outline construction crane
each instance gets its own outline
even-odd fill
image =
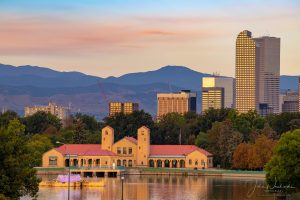
[[[98,85],[100,92],[101,97],[102,95],[102,100],[103,98],[107,106],[109,106],[109,101],[105,93],[103,85],[100,80],[99,82],[98,80]],[[99,102],[100,104],[100,112],[101,110],[101,101]],[[108,110],[104,111],[104,112],[108,112],[106,111]]]

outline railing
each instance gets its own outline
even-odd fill
[[[119,170],[125,170],[125,167],[123,166],[109,167],[111,166],[71,166],[70,169],[73,170],[91,170],[100,169],[98,170],[102,169]]]

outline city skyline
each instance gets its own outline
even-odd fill
[[[300,63],[300,58],[296,55],[300,50],[299,40],[300,28],[299,23],[300,15],[299,11],[300,3],[296,1],[272,1],[272,7],[269,6],[270,2],[254,2],[246,1],[239,3],[232,1],[219,1],[212,3],[208,1],[199,2],[195,1],[184,2],[180,1],[141,2],[135,1],[122,2],[117,0],[113,3],[94,1],[82,1],[72,2],[67,0],[58,2],[32,0],[24,2],[15,0],[11,1],[0,1],[0,21],[2,25],[0,29],[1,54],[0,60],[3,64],[44,66],[60,71],[78,71],[88,74],[104,77],[111,76],[119,76],[131,72],[151,71],[166,65],[177,65],[186,66],[194,70],[206,73],[219,72],[221,75],[235,77],[235,48],[234,43],[236,35],[242,30],[250,30],[255,33],[254,37],[266,35],[271,35],[282,39],[281,74],[290,75],[298,75],[297,67]],[[214,59],[217,54],[219,59]]]

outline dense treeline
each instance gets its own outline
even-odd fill
[[[25,194],[30,194],[33,198],[37,192],[38,180],[34,175],[35,171],[32,167],[41,165],[42,154],[57,145],[56,141],[67,143],[101,143],[101,129],[108,124],[115,129],[115,141],[127,136],[136,137],[137,129],[144,125],[151,129],[151,144],[194,144],[211,152],[214,156],[214,166],[231,169],[240,169],[263,170],[267,162],[267,177],[269,183],[273,183],[275,179],[280,179],[282,183],[288,182],[286,172],[290,172],[289,176],[295,184],[300,177],[299,170],[299,160],[300,138],[299,134],[300,124],[300,113],[284,113],[263,118],[255,112],[239,114],[233,109],[211,109],[201,114],[187,113],[183,116],[176,113],[169,113],[157,122],[153,120],[150,114],[140,111],[127,115],[121,113],[113,117],[105,117],[102,122],[98,122],[93,116],[78,113],[62,123],[59,119],[48,113],[40,112],[28,117],[19,117],[16,112],[10,111],[0,114],[0,185],[0,199],[4,196],[11,196],[17,198]],[[7,185],[16,186],[7,189]],[[11,178],[16,177],[24,177],[21,179]]]
[[[8,111],[0,115],[0,127],[7,127],[10,120],[17,119],[23,124],[25,128],[24,133],[29,141],[29,145],[39,150],[34,153],[40,155],[45,151],[55,146],[57,141],[65,143],[101,143],[101,130],[104,126],[109,125],[115,129],[115,140],[119,140],[125,136],[131,136],[136,137],[136,133],[138,128],[144,125],[151,129],[151,144],[194,144],[209,151],[214,154],[214,164],[223,168],[262,169],[265,162],[258,166],[253,164],[245,165],[234,161],[234,156],[238,157],[241,151],[254,152],[252,150],[259,140],[263,138],[266,140],[266,144],[271,146],[267,148],[271,152],[273,147],[276,142],[284,132],[291,131],[300,128],[300,113],[284,113],[276,115],[274,114],[263,118],[253,111],[246,113],[238,114],[234,109],[211,109],[201,114],[193,113],[187,113],[183,116],[176,113],[171,113],[164,116],[159,122],[155,122],[150,115],[142,110],[128,115],[125,115],[121,113],[113,117],[105,117],[102,122],[97,121],[93,116],[79,113],[64,121],[64,127],[59,119],[49,113],[39,112],[31,116],[22,118],[12,111]],[[259,153],[253,153],[252,158],[248,152],[243,158],[250,160],[255,160],[254,156],[259,156]],[[35,164],[40,166],[40,158],[37,158]],[[244,162],[240,159],[235,159],[241,162]]]

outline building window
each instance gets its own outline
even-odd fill
[[[196,160],[195,163],[195,165],[198,165],[198,160]]]
[[[128,151],[129,155],[133,154],[132,153],[132,148],[130,146]]]
[[[109,132],[105,131],[105,134],[108,135],[108,133]]]
[[[57,164],[57,157],[55,156],[50,156],[49,159],[49,165],[54,166],[58,165]]]
[[[123,154],[126,155],[127,153],[127,148],[125,147],[123,147]]]
[[[201,160],[201,165],[205,165],[205,164],[204,160]]]
[[[117,153],[118,155],[121,154],[121,148],[119,147],[117,147]]]
[[[193,160],[189,159],[189,165],[192,165],[192,161]]]
[[[140,145],[139,147],[139,151],[141,149]]]

